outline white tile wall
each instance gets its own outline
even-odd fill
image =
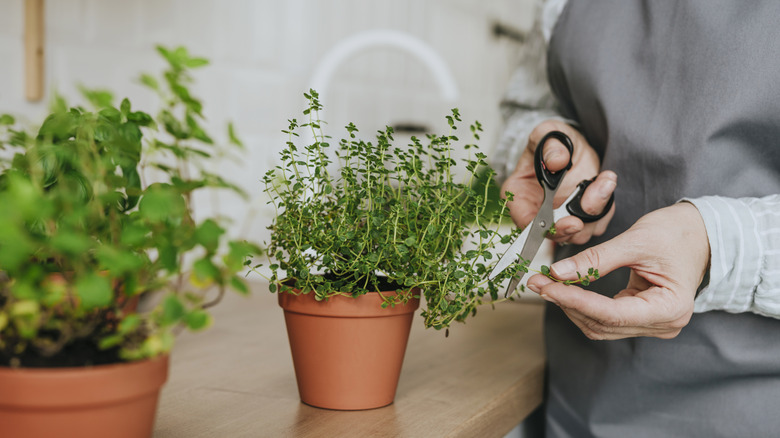
[[[466,120],[480,119],[487,129],[482,145],[489,150],[501,128],[497,105],[516,59],[517,42],[494,38],[490,30],[495,19],[522,31],[531,27],[531,0],[243,0],[53,0],[46,2],[46,98],[39,104],[24,100],[23,0],[1,0],[0,5],[0,113],[11,113],[31,123],[40,123],[54,90],[76,101],[76,83],[114,90],[118,97],[129,96],[138,108],[154,111],[155,97],[135,82],[141,71],[159,71],[163,64],[154,51],[154,44],[186,45],[192,53],[210,58],[213,64],[197,73],[197,93],[203,98],[213,132],[223,134],[226,120],[232,119],[248,148],[241,162],[218,162],[215,167],[241,184],[253,195],[250,203],[216,194],[199,197],[196,208],[204,214],[216,211],[235,219],[231,232],[262,240],[270,219],[259,181],[285,140],[279,130],[285,128],[287,118],[299,117],[305,101],[301,96],[323,54],[344,38],[371,29],[390,29],[405,32],[427,43],[444,59],[454,75],[460,95],[456,102],[444,102],[429,71],[417,60],[398,50],[380,49],[357,54],[340,66],[328,87],[325,103],[330,126],[337,131],[348,121],[355,121],[364,133],[371,133],[389,123],[414,122],[442,130],[449,107],[458,106]]]

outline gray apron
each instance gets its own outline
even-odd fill
[[[565,116],[577,121],[585,136],[603,158],[603,167],[619,174],[616,202],[617,212],[606,234],[597,243],[621,233],[643,215],[685,197],[712,195],[751,197],[780,193],[780,1],[621,1],[571,0],[555,25],[548,55],[548,71],[551,85]],[[695,315],[676,339],[639,338],[616,341],[589,341],[555,305],[546,307],[546,343],[549,365],[546,417],[548,437],[780,437],[780,321],[746,313],[732,314],[715,311]],[[591,288],[611,296],[626,285],[628,272],[624,270],[604,277]],[[583,249],[562,246],[557,257],[566,257]]]

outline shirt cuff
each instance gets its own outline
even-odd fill
[[[733,313],[751,311],[762,314],[767,314],[755,307],[754,298],[761,276],[763,253],[757,219],[747,200],[712,196],[699,198],[682,200],[692,204],[697,208],[704,222],[710,247],[709,281],[700,291],[694,302],[694,312],[704,312],[712,310],[721,310]]]

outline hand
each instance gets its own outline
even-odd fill
[[[624,233],[606,242],[588,249],[570,258],[559,261],[551,266],[551,274],[559,280],[577,280],[576,272],[587,273],[590,267],[598,269],[601,276],[623,266],[630,267],[631,273],[627,287],[611,298],[571,285],[567,286],[542,275],[535,275],[528,280],[528,287],[546,300],[560,306],[567,315],[590,339],[607,340],[641,336],[649,336],[668,339],[676,336],[689,321],[693,311],[695,294],[709,265],[710,249],[703,221],[697,209],[691,204],[683,202],[651,213],[643,217]]]
[[[515,169],[502,186],[502,193],[508,191],[514,194],[513,200],[508,206],[514,222],[521,227],[527,226],[534,218],[543,201],[543,190],[536,177],[534,167],[534,155],[538,142],[548,133],[555,130],[563,132],[571,138],[574,147],[572,159],[572,167],[564,178],[554,200],[554,208],[560,206],[572,192],[580,181],[594,177],[598,174],[597,178],[586,190],[582,198],[582,208],[588,214],[598,214],[603,210],[616,186],[617,176],[614,172],[606,171],[599,173],[600,165],[599,157],[579,132],[564,122],[553,120],[548,120],[538,125],[531,133],[526,148],[522,154]],[[614,203],[608,214],[597,222],[586,224],[574,216],[569,216],[560,220],[555,224],[556,232],[552,239],[559,243],[568,242],[578,244],[586,243],[591,237],[603,234],[614,213]],[[548,168],[554,172],[563,169],[568,162],[569,156],[568,150],[558,140],[550,139],[545,143],[544,160]]]

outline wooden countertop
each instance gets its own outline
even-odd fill
[[[154,434],[154,438],[324,437],[503,437],[541,403],[545,359],[542,341],[542,307],[538,302],[498,304],[493,311],[488,305],[480,309],[476,317],[452,327],[448,338],[441,332],[424,328],[418,311],[415,317],[394,404],[387,407],[366,411],[330,411],[304,405],[299,400],[282,311],[276,303],[277,296],[267,293],[267,284],[256,283],[252,297],[228,296],[214,309],[215,323],[208,331],[196,335],[184,334],[178,340],[173,352],[169,379],[162,392]]]

